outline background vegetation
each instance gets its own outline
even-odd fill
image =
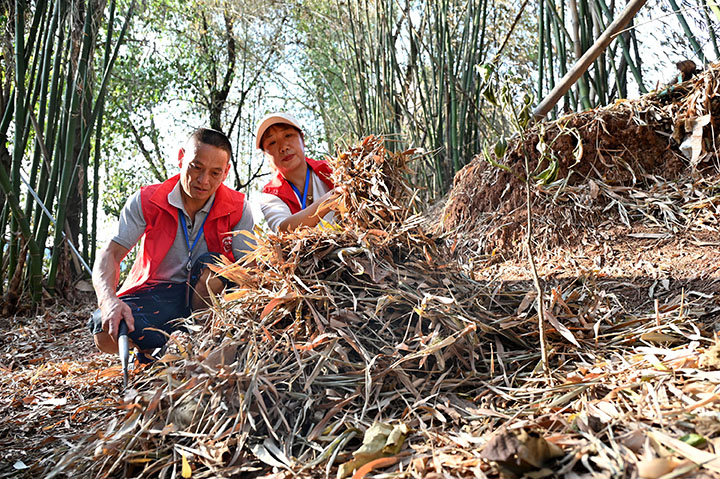
[[[24,295],[37,302],[44,294],[69,294],[93,262],[103,218],[115,218],[128,195],[141,185],[166,179],[176,167],[177,144],[196,126],[207,125],[227,131],[236,150],[230,183],[252,194],[264,182],[261,156],[253,152],[252,137],[255,121],[269,110],[289,109],[307,125],[310,154],[320,156],[370,133],[389,135],[393,148],[420,147],[429,153],[411,174],[429,202],[439,198],[451,187],[453,175],[485,147],[509,135],[506,119],[496,100],[500,95],[531,106],[544,96],[626,5],[614,0],[311,0],[288,2],[273,0],[143,0],[0,0],[1,51],[0,74],[0,293],[4,295],[4,314],[10,314]],[[713,0],[650,0],[627,31],[617,38],[555,109],[552,116],[593,107],[652,90],[675,77],[674,62],[691,58],[698,66],[717,60],[720,9]]]

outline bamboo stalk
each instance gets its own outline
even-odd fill
[[[90,118],[88,124],[93,125],[97,117],[106,92],[111,70],[118,55],[134,11],[136,2],[133,0],[130,5],[122,28],[118,36],[118,40],[114,50],[110,57],[110,61],[103,75],[103,79],[100,86],[97,99]],[[51,263],[50,272],[48,280],[48,288],[53,287],[55,278],[57,273],[57,263],[56,256],[54,254]],[[64,205],[67,202],[69,190],[70,178],[63,177],[63,185],[61,191],[60,200]],[[89,125],[81,141],[81,151],[86,149],[94,130]],[[87,67],[87,53],[86,48],[89,49],[88,41],[89,34],[86,34],[80,64],[85,70]],[[64,208],[58,207],[59,212],[57,220],[58,224],[64,224]],[[69,167],[70,162],[66,162],[63,174],[67,171],[73,172],[77,166],[77,161],[74,167]],[[62,231],[56,229],[55,244],[59,244],[61,240]],[[66,141],[66,146],[65,151],[67,156],[69,151],[72,151],[70,141]],[[68,125],[68,132],[72,131],[70,122],[78,120],[70,118]],[[73,96],[71,104],[76,106],[77,97]],[[86,23],[85,28],[91,30],[92,26]],[[91,16],[90,8],[86,14]],[[82,70],[79,68],[78,73]],[[74,173],[70,175],[74,177]]]
[[[595,61],[595,72],[594,79],[596,87],[597,98],[594,104],[604,105],[608,103],[607,90],[607,86],[609,82],[607,71],[605,67],[606,63],[606,55],[604,49]],[[592,28],[593,38],[597,38],[605,28],[602,20],[600,11],[596,3],[589,7],[590,13],[589,17],[592,23]]]
[[[668,0],[684,32],[686,37],[690,43],[693,48],[695,53],[703,64],[707,63],[703,51],[701,46],[700,46],[693,33],[676,1],[674,0]]]
[[[549,32],[548,33],[548,41],[544,42],[547,49],[548,79],[548,86],[551,91],[555,85],[555,72],[554,65],[555,59],[553,54],[552,41],[550,41]],[[545,21],[548,26],[548,30],[552,31],[552,20],[548,5],[545,6],[547,7],[541,14],[545,17]],[[552,114],[553,118],[557,118],[557,108],[555,107]]]
[[[627,33],[622,33],[616,37],[622,49],[623,55],[635,79],[641,94],[647,93],[647,89],[643,82],[642,75],[638,67],[632,59],[629,45],[625,37]],[[605,0],[595,0],[608,18],[613,17]]]
[[[5,241],[6,236],[5,231],[8,226],[9,204],[3,197],[3,205],[0,214],[0,228],[2,229],[0,232],[0,295],[5,293],[4,289],[6,268],[5,267],[8,252],[6,247],[8,243]]]
[[[30,172],[30,185],[36,189],[38,182],[38,176],[41,176],[40,166],[44,159],[42,155],[42,149],[40,141],[37,137],[41,133],[45,123],[47,109],[48,91],[49,93],[48,84],[50,76],[52,55],[55,45],[54,40],[57,27],[57,15],[53,14],[48,16],[49,23],[44,30],[44,45],[40,72],[40,79],[38,86],[41,92],[39,100],[39,111],[37,116],[37,120],[40,127],[40,132],[36,132],[36,138],[32,162]],[[26,201],[25,212],[26,217],[32,220],[32,202],[29,196]],[[54,12],[58,7],[53,8],[50,6]],[[36,217],[34,223],[38,223]]]
[[[69,106],[69,115],[65,134],[64,153],[63,157],[64,161],[61,175],[56,222],[58,226],[56,227],[53,250],[47,282],[49,290],[54,291],[60,257],[62,240],[62,232],[67,215],[67,202],[73,179],[72,175],[74,167],[73,163],[75,143],[75,134],[79,126],[80,104],[80,98],[83,93],[79,88],[80,84],[87,85],[83,82],[87,76],[88,62],[91,43],[94,37],[93,33],[92,18],[93,13],[92,2],[88,2],[84,20],[83,37],[80,55],[74,80],[67,83],[72,90]]]
[[[62,124],[64,114],[59,107],[62,103],[63,77],[62,67],[64,58],[69,58],[70,40],[65,44],[65,30],[61,24],[61,20],[64,16],[63,2],[56,2],[55,7],[55,14],[58,20],[59,27],[57,46],[53,63],[53,69],[49,97],[48,111],[50,116],[46,125],[44,138],[46,145],[53,145],[53,158],[57,158],[60,147],[57,134],[58,125]],[[51,211],[55,196],[55,188],[59,166],[59,161],[54,161],[49,165],[50,160],[46,159],[41,170],[38,186],[38,193],[44,196],[44,203]],[[48,220],[42,213],[38,205],[35,211],[35,221],[33,234],[38,244],[45,248],[48,225]]]
[[[96,255],[97,245],[97,231],[100,185],[99,174],[101,150],[101,144],[104,110],[104,98],[98,101],[98,116],[96,130],[95,144],[93,149],[94,153],[93,170],[92,212],[90,256],[90,264],[94,264]],[[115,0],[111,0],[109,8],[108,22],[103,63],[103,70],[108,71],[112,41],[116,3]]]
[[[591,43],[590,41],[591,35],[588,35],[588,31],[592,32],[592,28],[588,28],[589,15],[587,15],[586,0],[577,0],[579,20],[578,18],[579,38],[578,36],[579,48],[576,46],[576,58],[581,58],[582,54],[588,50]],[[593,103],[591,97],[591,82],[589,76],[585,70],[581,75],[578,84],[580,101],[584,110],[591,109]]]
[[[576,63],[573,67],[558,83],[556,87],[536,108],[533,113],[536,119],[541,119],[545,117],[547,113],[587,69],[597,56],[624,27],[644,4],[647,0],[632,0],[622,12],[596,41],[592,48],[587,51]]]
[[[15,0],[15,43],[14,47],[15,69],[15,111],[14,124],[15,128],[11,164],[11,174],[6,195],[12,194],[16,199],[20,197],[20,169],[24,153],[23,138],[25,134],[25,78],[26,72],[25,53],[25,2],[21,0]],[[10,260],[8,270],[8,277],[11,278],[15,275],[20,249],[18,238],[13,234],[10,241]],[[13,209],[11,232],[17,231],[19,218]]]
[[[546,33],[544,9],[545,5],[543,0],[538,0],[538,43],[537,47],[538,63],[538,80],[536,90],[537,98],[543,98],[543,90],[545,66],[545,59],[544,55],[545,47],[545,37]]]

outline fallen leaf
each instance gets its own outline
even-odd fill
[[[703,139],[704,131],[704,127],[710,123],[711,118],[711,114],[706,114],[695,119],[692,129],[692,133],[690,141],[691,151],[692,149],[691,164],[693,167],[697,166],[700,158],[705,151]]]
[[[353,474],[352,479],[363,479],[370,472],[376,469],[388,467],[393,465],[397,463],[400,459],[397,455],[392,457],[386,457],[373,460],[364,465],[357,469],[355,473]]]
[[[637,464],[638,476],[645,479],[657,479],[671,472],[676,466],[678,462],[671,458],[664,457],[662,458],[655,458],[641,461]]]
[[[190,478],[192,475],[192,470],[185,454],[181,454],[182,460],[182,469],[181,474],[183,478]]]
[[[405,424],[401,423],[393,426],[377,422],[366,430],[361,447],[353,453],[353,459],[341,465],[338,471],[338,478],[342,479],[349,476],[367,464],[378,459],[396,455],[402,447],[409,429]],[[366,475],[372,468],[364,472]]]
[[[538,432],[522,430],[516,431],[505,431],[493,437],[480,452],[480,456],[484,459],[493,462],[501,471],[509,472],[513,475],[520,475],[527,472],[540,469],[548,460],[564,455],[562,449],[546,440]]]

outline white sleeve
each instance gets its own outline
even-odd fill
[[[260,193],[259,202],[262,213],[269,227],[273,232],[277,232],[280,224],[284,220],[292,215],[289,207],[284,203],[282,199],[277,196],[266,193]]]

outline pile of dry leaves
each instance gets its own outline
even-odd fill
[[[531,190],[536,239],[539,245],[546,248],[577,243],[592,227],[606,220],[609,215],[628,227],[635,222],[648,222],[653,226],[662,226],[673,234],[692,227],[700,231],[707,222],[714,228],[717,223],[715,200],[720,183],[720,163],[717,151],[720,104],[717,99],[720,88],[720,64],[715,64],[691,80],[642,97],[634,101],[620,100],[612,105],[562,117],[554,121],[538,123],[513,139],[503,157],[480,155],[456,175],[454,185],[438,225],[454,242],[465,241],[482,254],[500,253],[506,258],[518,253],[518,245],[526,224],[525,157],[529,159]],[[705,215],[705,222],[695,220],[697,215]]]
[[[335,183],[349,185],[339,204],[339,225],[257,238],[257,247],[245,264],[224,265],[218,271],[244,286],[228,293],[209,312],[195,317],[194,335],[173,336],[170,351],[154,366],[135,376],[121,415],[58,454],[48,476],[118,477],[365,476],[392,470],[405,477],[483,477],[494,474],[574,477],[597,474],[606,477],[639,470],[646,477],[658,477],[665,472],[720,470],[707,447],[720,429],[720,420],[714,410],[720,376],[712,369],[717,353],[709,334],[700,330],[713,295],[668,294],[649,311],[644,303],[625,305],[612,291],[598,290],[592,272],[559,283],[545,290],[551,363],[546,371],[540,361],[535,294],[526,282],[476,280],[451,261],[411,212],[414,194],[401,175],[413,152],[393,154],[384,149],[382,138],[370,137],[333,160]]]

